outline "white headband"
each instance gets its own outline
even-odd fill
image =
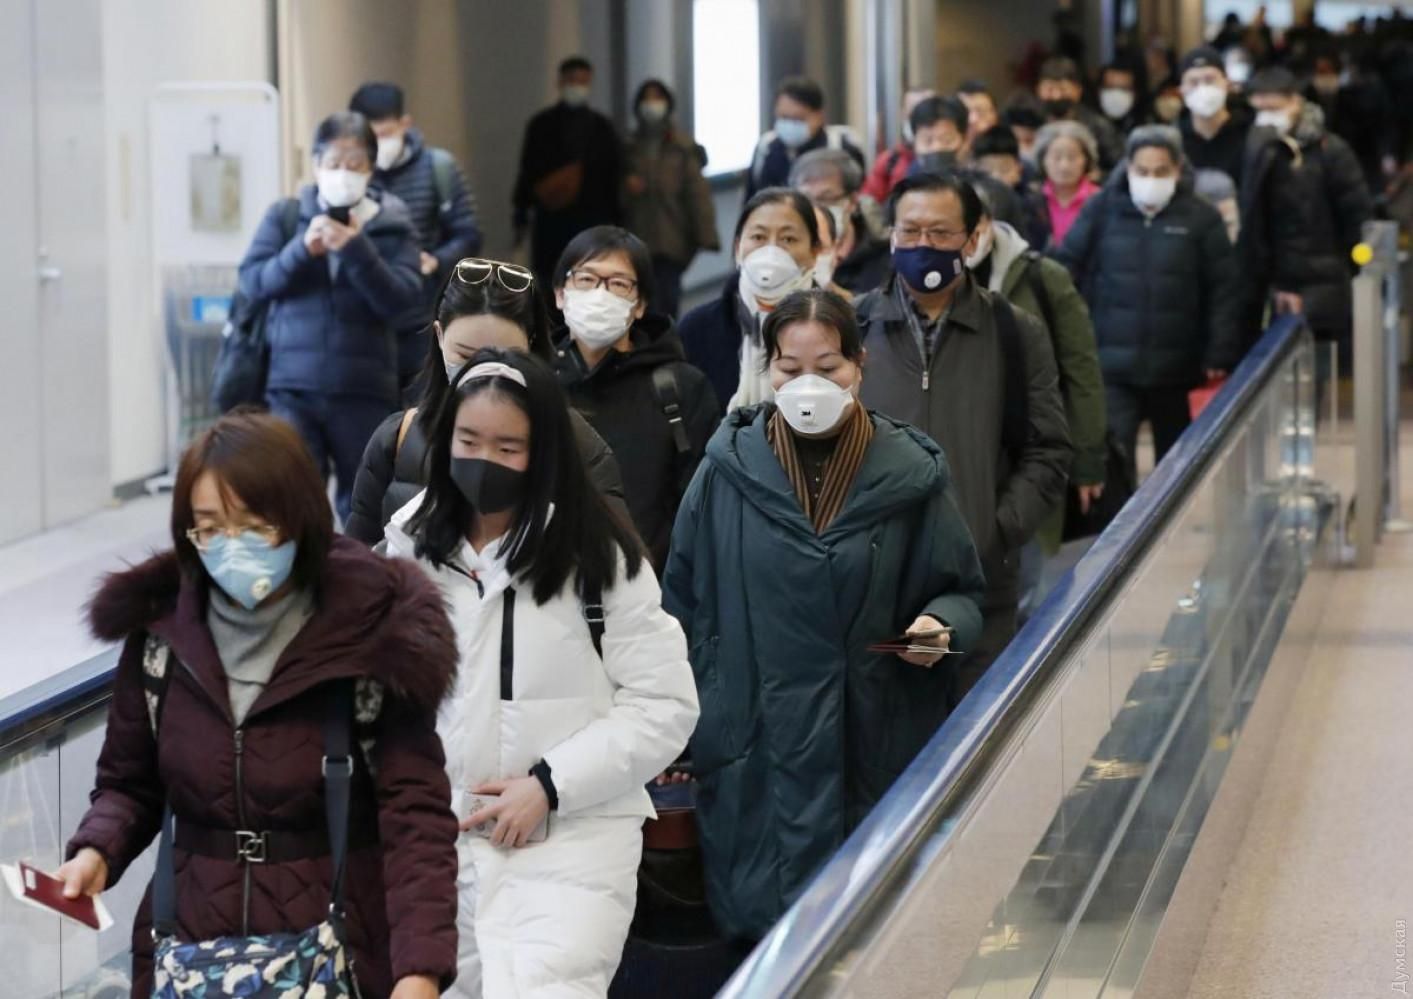
[[[503,363],[497,362],[484,362],[474,366],[464,373],[457,381],[455,388],[470,381],[501,376],[518,384],[523,388],[527,388],[525,376],[520,371]]]

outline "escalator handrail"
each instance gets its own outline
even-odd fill
[[[37,732],[87,706],[107,699],[122,646],[115,645],[86,660],[0,700],[0,761],[7,754],[7,747],[26,742]]]
[[[854,925],[868,915],[926,842],[930,851],[955,830],[934,828],[936,817],[985,769],[994,752],[1023,721],[1046,679],[1081,641],[1180,511],[1300,341],[1305,327],[1302,317],[1283,317],[1272,324],[1224,386],[1079,563],[1064,576],[1024,627],[880,801],[720,992],[719,999],[794,996],[809,982]]]

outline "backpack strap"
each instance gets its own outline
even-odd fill
[[[157,635],[149,634],[145,638],[143,652],[143,684],[151,734],[155,741],[158,734],[161,715],[170,681],[172,652],[169,645]]]
[[[691,451],[691,445],[685,429],[678,382],[672,364],[662,364],[652,371],[652,382],[655,399],[666,417],[673,436],[676,457],[678,486],[679,492],[686,492],[686,471]]]
[[[292,197],[284,199],[281,206],[281,231],[286,243],[293,239],[297,231],[300,217],[300,203],[298,199]]]
[[[584,618],[594,647],[600,658],[603,658],[603,639],[605,632],[605,616],[602,589],[596,585],[584,585],[581,590],[581,599]]]
[[[455,164],[453,157],[447,150],[433,147],[429,149],[429,153],[437,198],[439,215],[444,216],[452,210]]]
[[[1012,306],[1002,295],[992,295],[997,319],[997,326],[1004,362],[1004,392],[1002,438],[1003,445],[1014,461],[1018,459],[1026,443],[1028,432],[1028,397],[1024,348],[1016,315]]]
[[[400,423],[396,439],[394,454],[394,463],[400,453],[418,411],[415,406],[404,411]]]

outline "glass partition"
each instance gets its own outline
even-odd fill
[[[1244,382],[1188,433],[1176,451],[1066,580],[880,805],[722,994],[884,997],[1126,996],[1135,988],[1174,886],[1213,796],[1305,573],[1327,508],[1311,489],[1315,400],[1313,344],[1306,333],[1289,328],[1267,335],[1263,354],[1236,377]]]

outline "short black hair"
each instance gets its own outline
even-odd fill
[[[1008,127],[1018,127],[1034,129],[1038,129],[1045,124],[1045,119],[1040,110],[1027,103],[1020,103],[1007,108],[1001,115],[1001,122]]]
[[[632,105],[635,110],[644,100],[648,91],[655,89],[659,90],[664,94],[669,114],[675,111],[676,101],[674,93],[662,80],[655,78],[648,78],[641,83],[635,94]]]
[[[639,299],[647,308],[651,307],[654,295],[652,255],[645,243],[634,234],[619,226],[599,225],[582,231],[568,243],[558,260],[553,277],[553,287],[557,290],[564,288],[568,272],[583,264],[616,252],[622,252],[627,256],[633,268],[638,286]]]
[[[1106,74],[1112,72],[1125,74],[1132,78],[1135,89],[1139,87],[1141,81],[1137,70],[1132,64],[1121,61],[1116,61],[1105,64],[1100,70],[1099,81],[1102,87]]]
[[[558,67],[558,74],[561,78],[570,73],[580,71],[593,72],[593,67],[588,59],[580,55],[573,55],[562,60]]]
[[[1300,90],[1297,79],[1289,70],[1279,66],[1262,69],[1252,77],[1246,88],[1248,94],[1253,96],[1263,94],[1292,95],[1298,94]]]
[[[1053,81],[1082,83],[1082,75],[1077,64],[1073,59],[1063,56],[1057,56],[1046,59],[1040,67],[1037,82]]]
[[[617,581],[619,551],[625,560],[627,578],[635,578],[644,562],[642,545],[631,527],[606,504],[601,493],[591,482],[580,454],[566,396],[551,366],[530,354],[487,348],[470,357],[462,372],[482,363],[499,363],[517,371],[525,383],[501,375],[462,381],[442,401],[427,441],[427,491],[405,529],[416,542],[416,555],[439,567],[447,564],[460,549],[476,514],[451,477],[451,448],[461,402],[484,392],[493,392],[520,408],[530,422],[529,462],[525,475],[525,493],[508,536],[499,546],[511,575],[527,583],[537,604],[543,605],[574,582],[581,593],[607,590]]]
[[[739,243],[743,232],[751,216],[760,208],[772,204],[786,204],[793,208],[799,216],[806,229],[811,241],[811,248],[817,248],[821,241],[814,206],[804,194],[792,188],[782,187],[772,187],[761,190],[748,200],[741,210],[734,232],[733,243]]]
[[[980,198],[985,214],[994,220],[1007,223],[1019,229],[1024,227],[1024,210],[1015,192],[1010,187],[981,170],[975,169],[959,171],[959,177],[970,185]]]
[[[975,161],[986,156],[1008,156],[1019,159],[1020,153],[1019,144],[1011,128],[1006,125],[997,125],[979,134],[973,142],[972,157]]]
[[[994,98],[989,87],[984,81],[977,79],[969,79],[960,83],[957,88],[957,94],[964,94],[969,96],[978,95],[983,95]]]
[[[340,111],[330,115],[320,122],[315,132],[312,155],[316,160],[321,156],[325,148],[334,141],[344,138],[351,138],[361,141],[368,154],[370,166],[377,161],[377,139],[369,121],[363,114],[353,111]]]
[[[962,204],[964,224],[969,234],[974,231],[985,211],[983,203],[973,186],[953,172],[933,173],[924,171],[907,176],[893,188],[887,203],[887,220],[890,225],[896,220],[897,208],[902,198],[911,193],[933,193],[952,192]]]
[[[403,117],[405,105],[404,92],[400,86],[389,82],[367,82],[360,86],[350,98],[349,110],[362,114],[371,122]]]
[[[766,366],[779,354],[779,340],[783,331],[790,326],[801,322],[816,321],[836,331],[840,339],[840,351],[847,360],[858,362],[863,356],[862,336],[853,307],[838,294],[824,289],[808,289],[794,292],[784,298],[766,318],[762,326],[761,335]]]
[[[816,81],[804,76],[791,76],[782,80],[777,88],[776,96],[786,96],[816,112],[822,111],[825,105],[824,91]]]
[[[965,105],[957,98],[940,96],[926,99],[919,103],[911,112],[909,120],[914,133],[943,121],[951,121],[960,133],[965,134],[968,128],[969,112]]]

